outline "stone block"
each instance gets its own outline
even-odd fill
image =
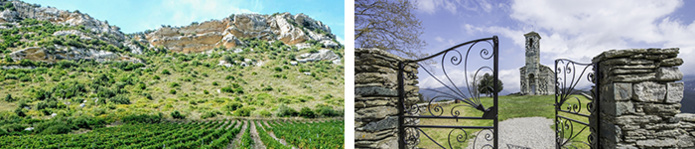
[[[397,84],[397,77],[395,73],[391,74],[382,73],[370,72],[365,72],[363,73],[359,73],[355,74],[355,83],[358,84],[376,83],[385,84]]]
[[[355,136],[354,136],[356,141],[359,140],[381,140],[388,137],[395,136],[393,137],[397,136],[397,130],[393,129],[389,130],[386,130],[374,132],[369,132],[356,130],[355,132]]]
[[[622,144],[620,144],[615,147],[618,149],[640,149],[632,145]]]
[[[355,101],[355,107],[358,108],[363,108],[377,106],[395,106],[398,99],[397,97],[357,97]]]
[[[640,82],[642,83],[637,83],[633,84],[633,98],[635,101],[646,102],[660,102],[664,100],[666,93],[666,87],[665,85],[653,82]]]
[[[371,132],[380,131],[387,129],[393,129],[397,128],[398,123],[398,119],[397,116],[390,116],[386,118],[378,121],[369,123],[359,129],[360,130]]]
[[[355,87],[355,96],[357,97],[361,96],[362,97],[371,97],[375,96],[390,97],[396,97],[398,96],[398,92],[394,89],[390,89],[379,86],[367,86],[365,87]]]
[[[654,61],[641,59],[623,58],[617,58],[615,59],[609,59],[602,62],[602,64],[607,65],[639,65],[650,64],[654,64]]]
[[[681,114],[677,114],[675,117],[679,119],[679,121],[694,122],[695,124],[695,114],[689,113],[679,113]]]
[[[387,117],[388,116],[395,116],[398,112],[398,111],[395,106],[376,106],[378,107],[373,107],[358,109],[356,109],[355,117],[356,121],[363,120],[368,119],[366,120],[382,119]]]
[[[653,115],[636,116],[632,115],[623,115],[625,116],[620,116],[615,118],[616,124],[621,125],[632,125],[648,123],[654,123],[659,122],[662,120],[659,116]]]
[[[628,137],[644,137],[652,134],[647,130],[645,129],[635,129],[637,130],[625,131],[625,136]]]
[[[613,99],[614,97],[615,101],[623,101],[630,100],[632,97],[632,84],[630,83],[613,83],[613,89],[611,93],[613,94]]]
[[[684,84],[683,82],[671,82],[666,84],[667,85],[666,88],[667,90],[665,103],[680,103],[683,98]]]
[[[677,56],[675,55],[679,54],[679,48],[662,48],[664,49],[656,48],[650,48],[646,51],[650,54],[662,54],[672,56]]]
[[[678,142],[679,141],[674,138],[665,138],[661,139],[656,139],[642,140],[638,140],[636,143],[638,147],[643,148],[665,148],[669,147],[672,148],[677,146]]]
[[[651,104],[645,104],[643,108],[645,113],[648,114],[652,115],[669,116],[674,116],[679,113],[680,113],[680,110],[679,110],[681,106],[680,103],[674,104],[658,104],[655,103]]]
[[[635,113],[635,111],[632,102],[616,102],[615,107],[616,105],[616,112],[615,110],[616,116],[618,116],[628,114]]]
[[[678,143],[678,147],[685,148],[695,148],[695,139],[694,137],[689,135],[686,133],[684,134],[677,137],[679,138],[677,138],[679,142]]]
[[[684,61],[680,58],[671,58],[663,60],[660,62],[660,66],[664,67],[665,65],[665,67],[674,66],[678,66],[682,65]]]
[[[605,81],[622,82],[636,83],[637,82],[651,81],[656,79],[656,77],[655,73],[649,73],[645,74],[628,74],[618,75],[614,75],[608,79],[604,79]]]
[[[672,129],[668,130],[663,130],[655,132],[653,135],[659,137],[670,137],[677,136],[681,135],[681,132],[677,129]]]
[[[683,77],[683,75],[680,70],[676,67],[661,67],[657,69],[656,73],[656,77],[657,81],[677,81],[682,79]]]
[[[644,124],[644,128],[647,129],[672,129],[680,127],[681,125],[677,123],[668,124],[660,123],[647,123],[649,124]]]

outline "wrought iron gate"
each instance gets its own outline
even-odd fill
[[[472,148],[498,148],[498,93],[493,91],[502,85],[493,80],[492,86],[479,85],[480,77],[489,77],[489,72],[494,80],[498,80],[498,36],[493,37],[480,39],[466,42],[422,59],[399,62],[398,77],[398,140],[399,148],[414,148],[420,141],[420,133],[433,143],[433,147],[450,148],[459,147],[455,144],[464,144],[473,145]],[[407,65],[417,64],[432,79],[442,86],[438,89],[432,89],[437,95],[428,99],[421,106],[406,101],[404,70]],[[457,123],[461,121],[492,121],[492,126],[454,125],[419,124],[414,121],[426,122],[420,120],[443,121]],[[428,130],[450,129],[446,141],[438,140],[427,134]],[[443,106],[436,101],[451,100],[462,103],[449,106]],[[491,98],[480,98],[481,91],[490,92]],[[437,59],[437,65],[422,64]],[[442,71],[443,75],[439,75],[434,69]],[[474,138],[472,135],[474,130],[478,131]],[[441,57],[441,62],[436,58]],[[444,109],[451,108],[451,110]]]
[[[598,140],[599,132],[599,125],[596,120],[600,117],[598,110],[600,105],[598,92],[599,80],[598,66],[593,63],[579,63],[565,59],[557,59],[555,62],[555,75],[556,79],[555,90],[555,122],[556,144],[558,149],[563,148],[599,148]],[[578,139],[587,136],[586,140]]]

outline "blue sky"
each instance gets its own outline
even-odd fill
[[[339,41],[343,42],[344,38],[344,2],[331,0],[291,0],[293,1],[279,0],[272,1],[264,0],[262,1],[256,0],[145,0],[62,0],[58,1],[54,0],[25,0],[25,2],[39,4],[43,6],[51,6],[63,10],[78,10],[83,13],[86,13],[99,20],[106,20],[112,25],[116,25],[120,27],[122,32],[127,33],[139,32],[148,29],[155,29],[163,25],[181,26],[188,25],[192,22],[201,22],[213,19],[219,20],[232,14],[248,13],[271,14],[277,12],[289,12],[293,14],[303,13],[326,24],[330,27],[333,34],[337,35]]]
[[[610,1],[598,0],[575,1],[539,0],[504,0],[500,1],[482,0],[416,0],[418,9],[415,14],[423,23],[424,33],[420,38],[425,40],[428,44],[423,52],[431,54],[445,49],[456,44],[475,39],[496,35],[500,37],[500,77],[504,84],[504,90],[511,92],[519,92],[519,68],[524,65],[524,44],[525,40],[523,34],[533,31],[540,33],[541,63],[552,68],[554,64],[554,59],[567,58],[581,62],[590,62],[591,58],[606,50],[615,49],[642,48],[663,48],[680,47],[679,57],[684,59],[685,63],[679,69],[686,75],[695,75],[695,38],[695,8],[695,2],[671,0],[667,1],[656,0],[652,1],[642,0],[614,0]],[[421,81],[421,87],[438,86],[439,83],[426,83]],[[426,75],[420,75],[424,80]]]

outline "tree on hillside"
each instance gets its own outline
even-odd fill
[[[478,84],[477,88],[480,93],[484,94],[488,94],[488,96],[492,96],[490,95],[494,93],[499,93],[502,89],[503,91],[503,84],[498,78],[497,82],[498,86],[497,88],[493,90],[494,86],[494,84],[493,80],[494,80],[493,76],[488,73],[484,74]]]
[[[396,54],[403,54],[408,57],[414,58],[426,56],[418,51],[421,48],[427,43],[419,39],[423,29],[420,22],[411,11],[415,9],[415,5],[408,0],[355,0],[355,45],[360,48],[378,48]]]

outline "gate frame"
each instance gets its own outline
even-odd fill
[[[419,62],[431,59],[466,45],[470,45],[467,52],[470,52],[472,48],[476,43],[483,42],[488,42],[492,41],[493,51],[492,55],[493,59],[493,69],[492,67],[494,81],[493,82],[493,90],[499,86],[497,80],[499,80],[498,72],[499,52],[499,40],[497,36],[493,36],[493,37],[478,39],[459,44],[433,55],[423,58],[415,60],[398,61],[398,72],[397,76],[398,82],[398,100],[397,104],[398,114],[398,127],[397,125],[398,133],[398,149],[407,149],[406,134],[405,128],[449,128],[472,129],[481,129],[481,131],[492,129],[493,137],[493,141],[492,148],[498,148],[498,127],[499,129],[498,120],[498,93],[493,91],[493,105],[487,109],[481,106],[481,110],[485,110],[483,115],[480,117],[466,117],[452,116],[448,117],[438,116],[435,117],[431,116],[405,116],[405,97],[404,69],[406,64]],[[493,126],[444,126],[436,125],[432,126],[420,125],[405,125],[405,118],[454,119],[457,121],[460,119],[480,119],[493,120]],[[457,101],[462,99],[453,99]],[[467,57],[463,60],[467,61]],[[437,144],[437,141],[432,140]],[[486,51],[487,53],[487,49],[482,49]]]
[[[557,149],[566,148],[565,145],[568,145],[579,133],[573,137],[571,133],[569,138],[565,140],[560,134],[561,132],[564,136],[564,129],[561,129],[560,118],[570,122],[569,131],[574,132],[573,124],[576,123],[584,125],[586,126],[579,131],[581,133],[584,129],[589,128],[590,136],[589,134],[587,142],[581,142],[593,149],[600,148],[600,143],[599,139],[600,133],[600,122],[598,121],[600,118],[600,81],[601,75],[598,63],[580,63],[567,59],[555,59],[555,101],[554,105],[555,117],[554,121],[555,129],[555,143]],[[573,112],[572,109],[562,110],[562,105],[569,100],[570,95],[583,95],[576,92],[579,91],[574,89],[576,86],[584,77],[593,84],[591,90],[590,90],[592,98],[586,97],[591,101],[586,104],[586,109],[591,115],[579,114],[582,109],[581,101],[578,104],[578,111]],[[560,112],[567,114],[579,116],[587,118],[589,122],[584,122],[567,117],[561,116]],[[565,76],[559,79],[560,71]],[[575,77],[580,69],[581,71],[578,78]],[[569,74],[571,74],[571,80],[567,80]],[[587,67],[593,67],[588,72],[587,71]],[[578,64],[581,68],[579,69],[575,69]],[[559,62],[565,65],[558,66]],[[570,81],[568,86],[566,86],[567,81]],[[577,107],[577,105],[573,105],[573,109]],[[560,80],[564,80],[565,82],[560,83]]]

